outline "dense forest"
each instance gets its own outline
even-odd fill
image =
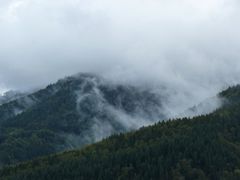
[[[208,115],[204,115],[190,119],[190,118],[177,119],[158,123],[149,127],[144,127],[137,131],[124,134],[114,135],[98,143],[86,147],[81,150],[72,151],[45,157],[20,164],[16,166],[3,168],[0,172],[0,179],[13,180],[44,180],[97,179],[184,179],[188,180],[199,179],[240,179],[240,87],[236,86],[221,93],[220,96],[225,97],[226,101],[223,107]]]
[[[87,144],[90,144],[100,140],[105,137],[115,133],[130,131],[141,126],[141,122],[124,122],[118,114],[120,113],[126,116],[133,117],[140,112],[142,117],[145,116],[149,124],[165,117],[157,109],[161,108],[161,102],[158,96],[148,91],[144,91],[136,87],[113,84],[106,82],[100,77],[88,74],[79,74],[79,75],[68,77],[48,86],[45,88],[34,93],[21,97],[0,105],[0,167],[4,165],[14,164],[19,162],[29,160],[41,156],[81,147]],[[139,126],[131,126],[136,124]]]

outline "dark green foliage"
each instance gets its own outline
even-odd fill
[[[71,91],[74,87],[67,84],[69,82],[60,82],[54,85],[51,85],[46,88],[26,97],[5,104],[0,107],[0,113],[5,114],[1,111],[12,111],[15,109],[21,109],[23,112],[15,116],[10,113],[8,118],[0,117],[0,124],[1,128],[0,135],[0,165],[11,164],[31,159],[36,157],[53,153],[60,151],[64,149],[65,139],[57,132],[71,132],[73,133],[79,130],[77,122],[76,107],[76,101],[74,95]],[[25,99],[31,99],[29,106]]]
[[[104,97],[108,102],[110,104],[114,106],[119,106],[123,108],[123,110],[129,113],[136,113],[141,109],[147,111],[147,107],[151,106],[153,108],[161,107],[161,101],[159,101],[159,97],[152,93],[146,92],[148,91],[143,92],[135,90],[135,87],[130,87],[122,85],[119,85],[115,87],[104,86],[100,86],[100,87],[101,92],[103,92]],[[146,109],[143,109],[145,105]]]
[[[16,163],[17,162],[22,161],[46,154],[54,153],[56,148],[55,145],[58,144],[63,143],[62,140],[58,137],[52,132],[48,130],[27,131],[22,129],[8,129],[8,132],[4,133],[6,134],[4,139],[1,143],[0,148],[0,155],[1,163],[4,164]]]
[[[225,98],[226,100],[225,105],[234,105],[238,103],[240,103],[240,85],[237,85],[233,87],[230,87],[226,90],[220,93],[220,96]]]
[[[229,104],[209,115],[200,116],[192,119],[185,118],[172,121],[162,122],[149,127],[143,128],[135,132],[124,134],[115,135],[108,138],[99,143],[87,147],[78,151],[67,152],[38,159],[18,165],[14,167],[5,167],[0,172],[0,179],[13,180],[59,180],[86,179],[90,180],[101,179],[173,179],[179,180],[180,179],[192,180],[197,179],[201,180],[208,179],[240,179],[240,103],[230,104]],[[229,97],[229,92],[224,92],[220,95]],[[235,96],[235,103],[239,100],[240,96]]]
[[[160,105],[159,100],[154,94],[147,92],[143,92],[135,87],[131,87],[118,85],[105,84],[100,82],[101,80],[94,76],[85,74],[74,77],[69,77],[62,80],[30,95],[24,96],[0,106],[0,166],[18,163],[22,161],[29,160],[33,158],[75,148],[81,147],[96,141],[94,134],[95,129],[91,129],[97,119],[98,127],[106,124],[112,128],[112,132],[125,132],[129,130],[122,124],[116,118],[105,106],[113,108],[120,109],[128,114],[132,115],[140,109],[151,118],[153,107],[157,109]],[[85,96],[79,103],[78,96]]]

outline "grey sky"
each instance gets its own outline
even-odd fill
[[[133,82],[149,82],[157,84],[163,84],[183,92],[195,91],[194,98],[209,96],[228,85],[239,83],[240,65],[240,5],[238,0],[181,0],[101,0],[1,0],[0,7],[0,89],[26,89],[47,84],[65,76],[80,72],[91,72],[98,73],[115,80]]]

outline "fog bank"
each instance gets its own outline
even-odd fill
[[[217,92],[230,85],[239,83],[240,63],[240,33],[240,3],[236,0],[204,0],[200,2],[193,0],[185,0],[181,1],[173,0],[168,1],[162,0],[118,0],[114,1],[106,0],[2,0],[0,7],[0,88],[2,92],[8,89],[17,89],[24,90],[45,85],[65,76],[81,72],[93,72],[117,82],[135,84],[143,84],[149,86],[165,86],[167,94],[172,97],[172,102],[177,108],[183,104],[190,105],[200,102],[206,98],[214,96]]]

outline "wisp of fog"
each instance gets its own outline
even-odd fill
[[[175,108],[178,113],[182,109],[198,103],[207,98],[211,97],[228,86],[239,84],[240,62],[240,20],[240,4],[238,0],[204,0],[200,1],[190,0],[171,0],[167,1],[163,0],[64,0],[2,0],[0,6],[0,88],[2,92],[8,89],[24,90],[43,86],[65,76],[81,72],[90,72],[99,74],[115,82],[157,87],[166,87],[166,93],[171,97],[168,101],[169,108]]]

